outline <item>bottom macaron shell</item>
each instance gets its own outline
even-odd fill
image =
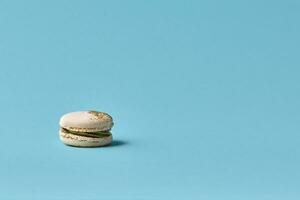
[[[60,139],[64,144],[72,146],[83,147],[96,147],[105,146],[111,143],[112,141],[112,135],[110,134],[109,136],[105,137],[98,138],[82,136],[72,134],[68,133],[65,133],[61,131],[59,132],[60,138]]]

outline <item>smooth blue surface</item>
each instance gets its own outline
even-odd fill
[[[208,200],[273,199],[300,199],[300,59],[300,25],[300,2],[295,0],[276,1],[134,1],[12,1],[0,1],[0,131],[1,135],[0,156],[0,199],[73,199],[204,199]],[[84,149],[64,146],[58,139],[58,123],[60,116],[68,111],[95,109],[108,112],[114,117],[115,125],[113,132],[116,141],[112,147]]]

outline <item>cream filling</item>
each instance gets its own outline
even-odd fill
[[[67,129],[61,127],[61,131],[68,134],[72,134],[82,136],[92,137],[97,138],[101,138],[110,136],[112,134],[108,131],[104,131],[92,132],[85,132],[71,131]]]

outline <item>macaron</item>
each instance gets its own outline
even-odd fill
[[[104,112],[94,111],[80,111],[68,113],[62,116],[59,123],[60,125],[59,137],[62,142],[67,145],[81,147],[96,147],[108,145],[112,142],[112,135],[110,131],[113,126],[113,121],[112,117],[108,114]]]

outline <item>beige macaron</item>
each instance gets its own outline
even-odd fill
[[[112,141],[112,135],[110,131],[113,126],[113,121],[112,117],[108,114],[103,112],[93,111],[81,111],[75,112],[68,113],[62,116],[59,123],[60,125],[60,129],[59,133],[60,139],[64,144],[72,146],[85,147],[91,147],[104,146],[110,144]]]

